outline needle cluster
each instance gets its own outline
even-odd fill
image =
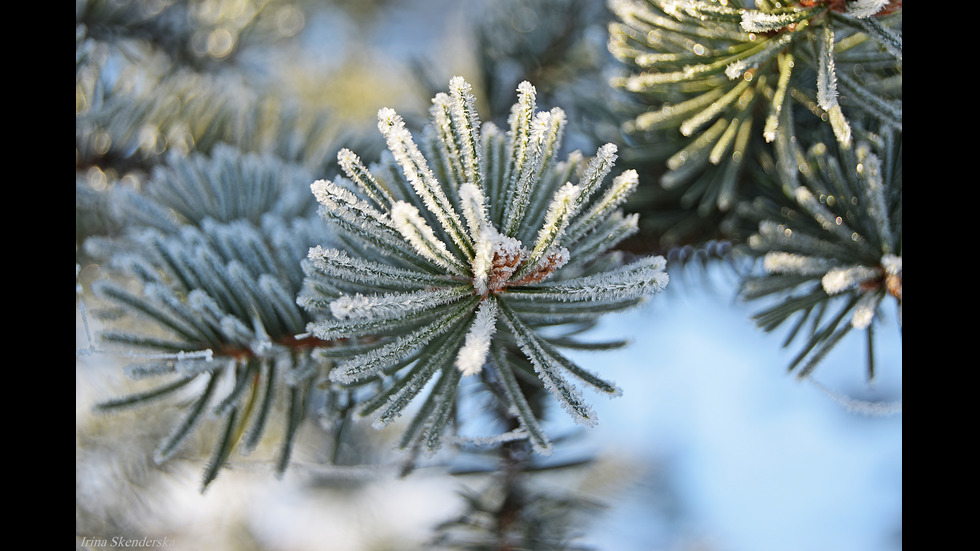
[[[562,355],[555,339],[542,335],[540,328],[592,322],[605,313],[634,306],[666,286],[665,259],[656,256],[625,263],[605,253],[636,230],[636,217],[624,215],[620,207],[637,185],[637,174],[630,170],[606,181],[616,159],[616,147],[607,143],[589,161],[575,151],[564,161],[558,157],[566,118],[560,109],[536,112],[535,89],[527,82],[520,84],[506,132],[491,123],[481,124],[469,84],[455,76],[447,93],[438,93],[432,101],[431,119],[418,146],[399,114],[388,108],[380,109],[377,123],[390,151],[370,169],[351,151],[344,149],[337,156],[344,175],[331,181],[319,180],[310,186],[320,205],[322,216],[334,224],[343,248],[314,247],[309,253],[306,284],[298,302],[318,318],[307,328],[318,340],[349,339],[349,344],[328,349],[337,362],[329,374],[333,384],[366,389],[360,413],[374,417],[376,426],[392,424],[425,388],[432,387],[403,436],[402,447],[436,449],[454,417],[461,377],[477,376],[494,389],[517,420],[523,434],[538,451],[550,451],[550,441],[525,396],[525,386],[546,388],[577,422],[594,425],[596,416],[572,381],[581,382],[603,394],[617,395],[620,389]]]

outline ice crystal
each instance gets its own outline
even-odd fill
[[[665,261],[660,257],[611,264],[597,260],[623,257],[605,253],[636,230],[636,217],[623,215],[619,207],[637,186],[637,174],[631,170],[605,181],[616,160],[616,146],[607,143],[586,163],[578,151],[558,160],[565,117],[560,108],[537,113],[534,86],[522,82],[505,131],[490,122],[481,124],[470,86],[460,76],[451,79],[448,92],[434,96],[430,121],[418,145],[402,119],[392,108],[379,109],[378,126],[391,153],[369,169],[348,149],[337,155],[344,176],[310,185],[325,218],[336,225],[348,250],[313,247],[307,262],[308,282],[298,302],[318,316],[306,329],[319,339],[349,338],[351,344],[328,351],[338,361],[329,374],[333,384],[365,391],[360,414],[375,417],[375,426],[389,425],[429,386],[430,390],[402,439],[402,447],[436,449],[455,414],[458,382],[462,376],[477,376],[501,398],[536,451],[549,452],[550,442],[528,401],[526,385],[547,389],[578,423],[593,425],[596,417],[568,375],[607,395],[617,395],[620,389],[575,364],[557,349],[571,340],[543,336],[538,328],[592,320],[605,313],[635,306],[666,285]]]

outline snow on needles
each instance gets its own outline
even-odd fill
[[[430,110],[432,121],[415,139],[398,113],[388,107],[378,110],[378,127],[391,154],[369,168],[350,150],[342,148],[337,158],[343,177],[313,182],[311,190],[321,206],[321,215],[337,227],[340,247],[312,247],[304,268],[307,275],[298,303],[318,317],[305,328],[311,335],[336,344],[323,352],[338,359],[328,378],[341,388],[364,389],[359,414],[374,417],[374,426],[388,426],[417,398],[424,402],[400,442],[401,448],[435,450],[452,426],[461,377],[474,377],[497,390],[489,394],[504,400],[502,410],[512,412],[534,450],[544,453],[552,448],[527,393],[548,391],[576,422],[591,426],[597,420],[574,381],[608,396],[619,396],[619,388],[564,356],[556,344],[538,333],[541,323],[575,332],[580,323],[642,303],[667,285],[664,259],[658,256],[623,264],[621,255],[608,255],[612,248],[636,230],[636,216],[624,214],[620,207],[639,184],[636,171],[627,171],[607,181],[616,159],[616,145],[603,144],[589,160],[578,151],[558,159],[566,117],[560,108],[536,112],[536,89],[526,81],[519,85],[506,132],[480,122],[471,86],[461,77],[452,78],[448,92],[437,93]],[[533,373],[539,378],[537,387],[518,384],[518,379]]]

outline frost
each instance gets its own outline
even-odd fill
[[[527,81],[522,81],[518,86],[518,102],[512,106],[508,119],[510,127],[509,133],[509,155],[511,159],[511,164],[508,168],[509,179],[511,187],[519,179],[529,155],[530,135],[531,123],[535,115],[536,101],[536,89]]]
[[[866,182],[865,191],[865,196],[867,204],[866,212],[874,222],[878,233],[882,240],[883,251],[890,251],[893,239],[885,196],[885,188],[882,176],[882,169],[880,160],[875,154],[871,153],[867,144],[862,143],[856,149],[859,163],[858,167],[859,173]]]
[[[393,365],[413,353],[439,335],[447,331],[468,312],[464,305],[450,311],[435,321],[414,332],[398,338],[370,351],[346,360],[335,367],[330,373],[331,380],[341,383],[351,383],[374,375],[384,369]],[[314,325],[314,333],[320,336],[319,327]]]
[[[734,80],[742,75],[748,68],[744,60],[738,60],[726,66],[725,73],[730,80]]]
[[[757,11],[747,11],[742,14],[741,27],[747,32],[765,32],[777,30],[786,25],[786,18],[778,15]]]
[[[644,259],[633,264],[599,274],[591,275],[555,283],[548,283],[523,291],[515,289],[517,296],[529,296],[539,301],[543,300],[562,302],[581,302],[598,304],[630,300],[662,291],[669,281],[669,276],[664,270],[667,262],[663,257],[658,256]]]
[[[873,293],[865,293],[857,304],[856,304],[851,317],[851,324],[856,329],[865,329],[870,325],[874,318],[880,299],[880,295]]]
[[[425,207],[433,214],[455,243],[465,250],[468,244],[460,221],[442,187],[435,178],[426,160],[414,142],[401,117],[388,107],[379,111],[379,126],[385,138],[390,152],[419,197],[423,200]],[[395,215],[393,206],[392,217]]]
[[[617,159],[617,153],[618,149],[616,145],[611,143],[607,143],[598,148],[595,156],[590,162],[578,185],[580,191],[576,199],[576,205],[580,205],[590,198],[591,196],[599,187],[612,168]]]
[[[558,190],[549,206],[542,226],[539,231],[537,240],[530,256],[536,261],[544,251],[550,248],[552,243],[558,241],[563,233],[576,209],[578,200],[581,196],[582,189],[578,186],[567,183]]]
[[[399,201],[392,207],[391,218],[395,227],[399,232],[413,247],[420,255],[446,269],[459,273],[459,263],[448,251],[445,243],[438,239],[432,229],[421,216],[415,207],[403,201]]]
[[[351,180],[358,184],[378,205],[388,209],[392,203],[392,199],[386,190],[380,185],[372,174],[363,164],[358,156],[348,149],[344,148],[338,152],[337,156],[338,164]]]
[[[193,351],[180,351],[172,353],[142,353],[130,352],[126,354],[127,357],[135,359],[152,360],[172,360],[178,362],[197,360],[204,360],[204,362],[212,362],[214,358],[214,351],[209,349]]]
[[[350,191],[340,187],[331,181],[323,180],[318,180],[311,184],[311,191],[318,202],[326,206],[330,206],[337,201],[348,204],[355,204],[357,200],[356,196]]]
[[[275,349],[275,345],[272,340],[258,315],[255,315],[252,320],[253,330],[255,337],[250,344],[250,348],[255,355],[259,357],[263,357],[267,356]]]
[[[868,18],[878,13],[888,5],[891,0],[853,0],[846,4],[848,14],[858,18]]]
[[[354,318],[361,318],[369,316],[371,312],[371,301],[363,295],[358,294],[353,296],[344,296],[330,303],[330,310],[335,318],[343,320]]]
[[[510,280],[524,254],[519,240],[501,234],[491,226],[487,226],[481,234],[478,243],[472,266],[474,287],[479,295],[485,294],[490,290],[499,290]]]
[[[574,242],[603,222],[607,220],[617,207],[624,203],[637,188],[639,181],[637,172],[632,169],[625,171],[614,179],[611,186],[602,197],[586,213],[582,215],[570,226],[568,238],[566,242],[570,243]]]
[[[487,236],[483,236],[477,242],[475,249],[474,258],[472,264],[473,280],[473,284],[478,294],[482,295],[488,292],[487,282],[493,262],[495,249],[495,241]]]
[[[885,272],[889,275],[902,275],[902,257],[891,254],[887,254],[882,257],[881,262]]]
[[[852,267],[834,268],[827,272],[821,280],[822,285],[825,291],[830,295],[834,295],[853,288],[866,281],[880,277],[881,273],[879,269],[860,266],[850,266]]]
[[[478,310],[469,331],[466,336],[465,343],[460,349],[456,359],[456,367],[466,376],[477,374],[481,371],[486,361],[492,338],[496,328],[497,309],[495,300],[489,299],[482,302]]]
[[[476,100],[471,91],[471,87],[462,77],[456,76],[450,80],[450,90],[453,101],[451,106],[453,118],[456,123],[460,139],[465,179],[476,182],[479,178],[479,166],[481,158],[478,131],[480,124],[476,107]]]
[[[354,258],[347,255],[344,251],[336,249],[326,249],[320,246],[315,246],[308,251],[308,258],[326,277],[335,278],[350,282],[375,286],[380,286],[404,288],[416,288],[424,286],[445,284],[448,279],[444,276],[440,276],[422,273],[418,271],[392,266],[361,258]],[[308,297],[304,295],[302,299],[308,303],[315,301],[315,297]]]
[[[847,120],[840,105],[836,103],[828,112],[829,121],[836,137],[838,142],[845,148],[850,148],[852,141],[852,133],[850,125]]]
[[[484,447],[494,446],[503,443],[523,440],[528,438],[528,433],[522,429],[515,429],[498,435],[478,437],[474,436],[457,436],[453,438],[453,442],[457,444],[463,444],[477,446],[486,446]]]
[[[319,340],[345,339],[320,354],[337,362],[328,377],[335,383],[361,387],[367,396],[357,407],[361,414],[375,416],[374,426],[387,426],[428,388],[432,388],[400,442],[402,448],[433,449],[452,422],[461,378],[480,373],[504,385],[501,407],[517,415],[520,428],[505,438],[527,438],[536,452],[550,453],[551,444],[515,375],[512,355],[523,353],[539,379],[577,422],[593,426],[596,416],[566,373],[610,397],[621,393],[618,388],[563,356],[554,342],[537,335],[541,322],[552,324],[591,321],[608,312],[625,310],[661,289],[669,282],[661,256],[623,266],[621,255],[610,255],[606,271],[590,268],[588,277],[574,277],[637,228],[637,215],[625,216],[620,208],[639,185],[638,173],[631,170],[605,182],[617,159],[617,146],[605,143],[588,162],[578,150],[558,160],[566,115],[559,107],[536,113],[536,89],[526,81],[517,86],[518,99],[511,109],[507,132],[487,122],[481,126],[470,84],[454,76],[447,91],[434,96],[422,140],[417,146],[403,119],[392,108],[379,109],[377,121],[388,148],[369,171],[353,152],[342,149],[337,160],[346,177],[310,185],[325,218],[341,227],[344,250],[313,246],[302,266],[307,276],[297,302],[318,318],[304,327]],[[281,306],[279,292],[259,286],[270,310]],[[498,316],[504,319],[505,339],[497,335]]]
[[[458,286],[434,290],[427,290],[404,293],[391,293],[366,296],[359,293],[344,295],[330,303],[330,311],[337,320],[375,320],[394,319],[430,309],[457,299],[465,292],[465,287]]]
[[[462,184],[459,190],[460,200],[464,218],[469,228],[471,235],[478,236],[486,228],[488,224],[485,204],[486,200],[483,193],[479,187],[470,182]]]
[[[581,393],[575,386],[568,383],[558,372],[559,367],[556,359],[543,348],[540,342],[528,328],[508,314],[504,319],[514,335],[520,347],[531,361],[535,371],[545,387],[555,397],[562,408],[578,423],[590,427],[596,425],[595,414],[592,408],[585,404]]]
[[[819,52],[817,84],[817,101],[822,109],[829,111],[837,105],[838,92],[834,58],[833,54],[834,44],[834,35],[832,29],[825,25],[823,39],[820,45]]]
[[[763,261],[763,266],[766,271],[770,273],[783,273],[805,275],[813,275],[825,273],[829,267],[829,262],[825,259],[806,256],[778,251],[774,251],[766,254]]]

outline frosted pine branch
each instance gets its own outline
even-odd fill
[[[801,366],[798,375],[806,376],[851,329],[869,331],[881,317],[882,303],[890,297],[897,301],[901,327],[902,285],[900,175],[882,169],[893,159],[880,156],[895,154],[894,134],[884,133],[876,145],[860,141],[851,152],[838,142],[840,157],[830,157],[829,146],[816,143],[801,160],[800,171],[786,187],[789,201],[782,207],[783,219],[762,219],[756,232],[748,241],[751,253],[760,256],[765,275],[747,277],[743,282],[742,297],[752,300],[771,297],[775,302],[755,316],[757,321],[769,331],[796,317],[792,336],[807,324],[812,326],[807,343],[790,368]],[[824,316],[832,303],[841,305],[836,316]],[[869,378],[874,375],[874,364],[869,362]]]
[[[611,84],[635,97],[637,107],[622,127],[641,152],[648,146],[650,161],[660,162],[658,150],[666,138],[679,131],[683,138],[674,149],[659,182],[670,192],[661,197],[678,210],[692,213],[674,224],[679,239],[717,231],[708,213],[723,214],[751,202],[767,186],[744,172],[754,158],[769,154],[765,143],[793,142],[811,120],[830,127],[840,145],[850,147],[868,127],[882,123],[901,131],[901,17],[885,17],[901,9],[901,3],[878,0],[791,2],[786,3],[699,0],[615,0],[607,4],[617,20],[609,25],[608,49],[622,64],[625,74],[612,78]],[[778,159],[777,170],[793,170],[799,164],[789,157]],[[808,106],[808,111],[795,108],[801,103]]]
[[[108,279],[93,286],[96,296],[128,314],[118,328],[104,331],[101,338],[108,344],[100,353],[118,353],[132,361],[124,372],[146,384],[152,379],[169,379],[134,394],[101,403],[99,409],[107,410],[167,398],[181,417],[170,436],[162,442],[155,457],[162,462],[176,454],[201,425],[217,420],[222,426],[204,478],[204,486],[214,480],[233,448],[247,455],[266,435],[266,420],[275,407],[288,410],[293,428],[308,414],[300,407],[319,372],[328,364],[313,352],[325,343],[311,336],[298,335],[314,317],[295,302],[305,280],[303,255],[316,243],[329,242],[334,238],[312,210],[316,203],[310,200],[310,175],[276,157],[248,155],[220,146],[210,155],[174,156],[156,170],[145,194],[117,196],[126,227],[118,238],[92,243],[92,254],[110,259],[104,266],[138,284],[127,289]],[[399,234],[387,226],[377,208],[336,185],[323,183],[314,187],[326,202],[346,205],[346,222],[385,243],[402,242]],[[276,435],[280,448],[276,463],[280,474],[288,464],[295,430]],[[148,217],[147,212],[168,212],[171,220]],[[408,287],[411,291],[425,285],[425,279]],[[365,170],[354,162],[349,170]]]
[[[326,220],[333,222],[351,252],[325,247],[311,248],[306,266],[307,280],[299,302],[319,318],[306,326],[312,336],[324,340],[343,337],[352,341],[322,353],[339,358],[329,377],[340,388],[362,389],[367,395],[359,412],[374,417],[376,426],[387,426],[418,398],[422,405],[409,424],[400,443],[405,447],[435,450],[451,421],[461,377],[478,377],[485,384],[498,385],[504,409],[514,414],[535,450],[546,453],[552,448],[511,369],[521,364],[537,375],[537,386],[549,392],[578,421],[592,426],[596,417],[568,376],[603,394],[616,396],[620,389],[568,359],[536,332],[543,315],[571,322],[623,310],[662,290],[667,282],[664,259],[658,257],[604,270],[594,261],[636,230],[636,216],[623,214],[620,208],[639,183],[633,170],[606,181],[617,157],[614,144],[602,145],[591,160],[577,153],[558,159],[566,117],[559,108],[535,113],[535,88],[522,82],[506,134],[490,123],[481,125],[469,84],[455,76],[447,93],[436,94],[421,150],[399,115],[389,108],[379,110],[379,126],[391,152],[368,171],[350,152],[342,153],[342,167],[364,197],[380,197],[373,206],[341,186],[321,179],[312,186]]]

